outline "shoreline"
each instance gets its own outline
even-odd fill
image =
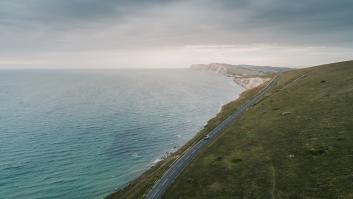
[[[224,106],[236,100],[245,92],[250,89],[248,89],[242,86],[235,81],[234,80],[234,76],[230,75],[230,76],[223,74],[215,73],[219,75],[220,75],[229,80],[229,83],[233,86],[238,86],[241,91],[239,94],[235,95],[230,99],[224,103],[220,103],[220,105],[217,111],[216,111],[214,115],[210,116],[199,128],[196,132],[191,138],[187,139],[185,143],[178,146],[177,145],[167,151],[165,151],[163,155],[156,158],[147,165],[146,166],[143,173],[139,175],[134,179],[133,179],[126,183],[124,184],[129,184],[129,182],[131,182],[140,177],[140,175],[143,175],[146,171],[150,169],[159,163],[167,159],[171,156],[176,153],[178,153],[179,149],[180,149],[196,136],[197,134],[203,130],[208,123],[208,122],[214,118],[219,114],[220,114]],[[123,187],[117,188],[117,190],[124,189],[124,185]]]
[[[178,152],[178,150],[188,143],[191,140],[201,131],[203,130],[210,120],[214,118],[219,114],[220,114],[224,106],[236,100],[245,92],[252,88],[246,88],[239,84],[235,81],[234,76],[229,76],[222,74],[222,75],[224,78],[229,79],[230,83],[234,86],[238,86],[242,89],[241,92],[233,97],[228,101],[220,104],[220,105],[216,113],[208,119],[201,125],[197,131],[194,136],[193,136],[189,139],[183,144],[170,149],[164,153],[165,154],[155,159],[148,165],[146,166],[147,170],[151,168],[160,162],[165,160],[169,158],[169,156],[173,155],[173,154]],[[264,83],[266,82],[265,80]]]
[[[229,79],[229,83],[231,83],[233,87],[234,86],[239,86],[240,89],[242,89],[241,92],[233,97],[228,101],[220,104],[220,105],[216,113],[204,122],[199,128],[199,130],[197,130],[197,133],[185,142],[185,143],[170,149],[164,153],[165,154],[161,156],[156,158],[152,161],[146,166],[147,170],[150,169],[160,162],[165,160],[169,158],[169,156],[173,155],[173,154],[178,152],[178,150],[188,143],[191,140],[201,131],[203,130],[210,120],[216,117],[222,111],[223,107],[224,106],[236,100],[245,92],[252,88],[246,88],[244,87],[240,84],[235,81],[235,77],[236,76],[217,73],[215,73],[222,76],[227,79]],[[130,181],[134,181],[136,179],[134,179]],[[209,72],[211,71],[207,71],[205,72]],[[117,189],[121,189],[123,188],[119,188]],[[138,175],[137,179],[139,177]],[[213,73],[215,72],[210,72]],[[264,83],[266,82],[265,80]]]
[[[197,133],[188,141],[173,152],[167,153],[167,156],[163,158],[163,156],[158,158],[154,161],[150,167],[147,167],[145,171],[134,179],[128,182],[124,185],[118,188],[112,193],[103,198],[109,199],[114,198],[133,198],[128,195],[138,195],[141,197],[145,196],[150,188],[154,185],[155,181],[159,179],[169,167],[171,165],[194,144],[203,138],[203,136],[209,132],[212,128],[216,126],[225,118],[232,112],[237,108],[247,99],[249,94],[251,96],[263,87],[267,81],[264,81],[260,84],[255,87],[249,88],[244,87],[235,81],[235,77],[233,76],[223,75],[227,78],[232,77],[232,82],[244,89],[239,94],[236,98],[226,103],[221,105],[219,111],[205,123]],[[136,187],[138,187],[136,192],[140,193],[128,193],[133,189],[135,191]],[[233,104],[237,105],[229,110],[228,110]],[[267,78],[272,79],[268,75]],[[142,187],[138,186],[142,183]]]
[[[237,83],[238,82],[234,81],[234,76],[229,76],[222,74],[221,74],[223,77],[229,79],[230,83],[234,86],[238,86],[242,89],[241,92],[237,95],[233,97],[236,97],[224,103],[221,103],[217,112],[202,124],[197,132],[189,139],[183,144],[174,148],[172,148],[163,154],[166,154],[161,156],[157,158],[156,158],[147,165],[146,166],[143,170],[143,172],[133,179],[128,182],[125,183],[121,186],[115,189],[116,190],[108,195],[109,196],[103,197],[106,198],[110,196],[110,195],[123,190],[128,187],[133,183],[144,175],[149,172],[149,170],[156,168],[154,167],[159,167],[160,164],[164,164],[164,161],[169,161],[167,160],[171,158],[174,159],[176,155],[177,157],[176,159],[182,154],[190,147],[189,142],[193,141],[199,134],[199,133],[203,131],[208,124],[210,120],[211,120],[217,117],[222,111],[224,107],[225,106],[239,99],[242,95],[242,94],[250,89],[245,88]],[[184,149],[187,145],[189,147],[185,149]]]

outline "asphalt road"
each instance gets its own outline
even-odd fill
[[[246,102],[226,119],[216,127],[209,133],[209,139],[203,139],[199,141],[194,145],[187,150],[181,157],[174,162],[164,174],[156,183],[152,188],[145,199],[157,199],[161,198],[167,189],[173,182],[177,177],[198,153],[202,147],[213,141],[223,130],[230,126],[230,124],[234,122],[238,117],[250,107],[260,100],[264,95],[274,87],[280,78],[280,75],[278,75],[270,81],[265,88],[264,88],[255,96],[251,99]]]

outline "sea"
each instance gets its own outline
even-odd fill
[[[73,199],[102,198],[137,177],[169,153],[176,150],[190,139],[213,117],[219,112],[222,105],[237,98],[243,89],[235,84],[232,79],[212,72],[204,72],[187,69],[122,69],[108,70],[0,70],[0,199]]]

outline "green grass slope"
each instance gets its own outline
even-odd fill
[[[348,198],[353,198],[353,62],[351,61],[285,72],[278,84],[265,98],[251,108],[213,143],[203,150],[197,158],[182,173],[168,190],[164,198],[256,198]]]

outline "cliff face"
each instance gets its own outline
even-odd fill
[[[258,86],[271,79],[267,75],[286,70],[285,68],[280,68],[265,66],[238,65],[234,65],[219,63],[212,63],[210,64],[194,64],[190,66],[191,69],[205,71],[210,71],[222,74],[228,76],[234,77],[234,80],[237,84],[246,89],[250,89]]]
[[[212,63],[210,64],[194,64],[190,66],[191,69],[200,70],[212,71],[220,73],[225,73],[229,75],[234,75],[249,76],[253,75],[258,76],[262,76],[271,74],[279,72],[284,72],[292,69],[288,68],[278,67],[264,66],[244,65],[235,65],[220,63]]]
[[[232,65],[225,64],[221,64],[213,63],[211,64],[194,64],[190,66],[190,68],[195,70],[210,71],[226,75],[228,72],[228,67]]]
[[[235,77],[234,80],[235,84],[236,83],[242,87],[246,89],[251,89],[256,87],[270,80],[272,78],[260,77]]]

